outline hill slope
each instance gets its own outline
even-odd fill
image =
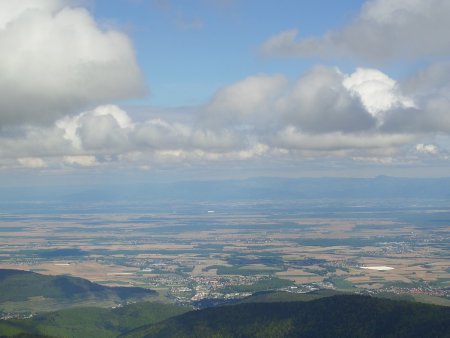
[[[190,312],[153,325],[148,325],[134,330],[122,336],[130,338],[135,337],[450,337],[450,308],[425,304],[373,298],[365,296],[345,295],[325,298],[304,302],[252,303],[235,305]]]
[[[43,310],[40,306],[45,302],[52,305],[57,309],[61,307],[72,306],[88,301],[105,301],[109,300],[118,302],[131,299],[140,299],[158,294],[155,291],[141,288],[117,287],[108,287],[91,282],[82,278],[67,276],[49,276],[27,271],[18,270],[0,269],[0,310],[6,311],[23,310],[27,309],[32,312],[34,307],[38,308],[35,310]]]
[[[114,309],[105,309],[92,307],[82,308],[76,308],[41,314],[29,319],[23,320],[16,320],[0,321],[0,335],[12,336],[17,334],[24,333],[46,335],[56,337],[114,337],[121,333],[134,329],[145,324],[156,323],[171,317],[187,312],[189,308],[179,306],[170,304],[164,304],[149,302],[137,303]]]

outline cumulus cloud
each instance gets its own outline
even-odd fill
[[[250,130],[265,131],[281,128],[287,124],[295,126],[304,131],[315,133],[324,133],[332,131],[350,132],[370,129],[375,127],[377,116],[366,106],[377,102],[388,101],[393,103],[406,101],[395,88],[395,81],[380,72],[366,69],[359,69],[356,73],[348,75],[335,68],[317,66],[302,76],[291,85],[285,77],[278,75],[273,76],[265,75],[252,76],[219,90],[212,99],[203,109],[199,117],[201,123],[212,128],[234,128],[244,132]],[[384,90],[376,90],[370,89],[377,86],[381,87],[382,80],[386,82]],[[362,80],[360,73],[366,74]],[[380,80],[381,75],[385,76]]]
[[[164,114],[153,112],[147,120],[136,120],[125,110],[115,105],[102,105],[78,114],[62,117],[50,125],[33,125],[12,127],[0,132],[0,165],[36,168],[57,166],[98,167],[120,163],[139,167],[174,166],[213,161],[248,161],[252,159],[299,158],[340,158],[389,164],[396,163],[401,156],[425,157],[438,150],[440,145],[428,142],[426,135],[432,135],[438,131],[450,133],[450,116],[445,121],[450,105],[444,95],[434,96],[415,95],[413,91],[404,92],[402,84],[375,69],[360,68],[349,75],[336,68],[317,66],[294,81],[279,75],[257,75],[249,77],[218,90],[209,102],[194,112],[192,119],[165,118]]]
[[[92,111],[82,113],[73,117],[66,117],[56,122],[57,129],[63,133],[65,140],[71,143],[74,149],[106,150],[111,149],[122,149],[126,147],[128,138],[127,131],[134,127],[127,113],[114,105],[107,105],[98,107]]]
[[[450,99],[450,61],[446,61],[442,62],[433,63],[429,66],[416,72],[414,75],[402,81],[401,85],[404,91],[409,94],[414,95],[420,100],[438,96],[445,97]]]
[[[141,74],[136,62],[134,50],[128,37],[119,31],[100,27],[86,9],[79,7],[71,7],[71,1],[55,0],[44,0],[40,1],[24,0],[18,1],[0,0],[0,74],[0,125],[43,123],[49,123],[65,114],[74,113],[87,106],[143,94],[143,83]]]
[[[48,10],[52,12],[62,9],[69,2],[62,0],[44,0],[40,1],[28,0],[23,0],[19,1],[1,1],[2,10],[0,13],[0,29],[4,29],[6,25],[15,20],[22,15],[25,10]]]
[[[336,131],[350,132],[370,129],[376,124],[371,115],[364,108],[359,99],[355,99],[343,84],[345,77],[338,69],[323,67],[316,67],[298,80],[288,94],[280,97],[277,103],[276,108],[287,124],[291,124],[304,131],[322,133]]]
[[[399,132],[420,134],[421,133],[450,133],[450,116],[448,112],[450,111],[450,100],[444,97],[438,96],[436,97],[428,97],[427,99],[423,99],[419,106],[415,108],[405,109],[398,109],[391,112],[387,115],[384,123],[381,127],[381,129],[387,132]]]
[[[179,123],[173,123],[173,124],[161,119],[153,119],[148,121],[147,121],[136,127],[133,138],[137,145],[141,147],[147,147],[153,149],[176,149],[185,146],[188,142],[188,140],[192,132],[191,128],[187,125]]]
[[[428,154],[435,155],[439,153],[439,149],[436,145],[432,144],[425,144],[421,143],[416,145],[415,150],[419,153],[424,154]]]
[[[222,128],[231,126],[258,123],[263,124],[267,124],[267,115],[273,114],[273,102],[282,92],[285,88],[288,81],[284,76],[278,75],[262,75],[251,76],[219,90],[204,108],[202,113],[199,118],[201,123],[213,128]]]
[[[138,122],[133,121],[126,111],[114,105],[106,105],[72,116],[67,116],[58,120],[52,126],[35,126],[17,127],[14,132],[6,132],[0,133],[0,158],[5,159],[16,159],[18,164],[23,167],[44,167],[51,164],[65,165],[79,167],[97,166],[110,162],[116,163],[121,160],[128,161],[132,160],[147,162],[156,159],[170,158],[209,159],[249,157],[249,146],[244,137],[230,130],[214,130],[203,127],[194,127],[185,123],[169,122],[161,118]]]
[[[345,88],[350,91],[351,94],[358,96],[361,100],[365,108],[370,114],[376,118],[382,118],[383,112],[398,108],[412,108],[416,106],[412,98],[403,95],[396,81],[380,71],[375,69],[358,68],[354,73],[346,77],[342,83]]]
[[[450,116],[448,112],[450,111],[450,62],[440,62],[429,66],[416,72],[416,73],[400,82],[396,86],[398,95],[398,88],[409,99],[414,100],[414,106],[405,105],[401,106],[397,105],[396,109],[393,109],[386,114],[386,118],[382,128],[387,131],[393,131],[391,130],[416,133],[450,133]]]
[[[315,66],[294,81],[282,75],[256,74],[221,88],[203,106],[191,108],[187,114],[140,113],[140,119],[110,102],[143,93],[143,82],[130,39],[120,31],[99,26],[87,9],[76,6],[72,0],[0,0],[0,166],[17,168],[98,167],[121,164],[144,168],[216,161],[248,161],[254,159],[340,158],[384,164],[397,163],[403,156],[404,161],[448,160],[450,125],[450,65],[448,61],[432,64],[409,77],[398,81],[377,69],[360,67],[348,75],[335,67]],[[447,57],[450,53],[449,20],[450,2],[443,0],[372,0],[366,2],[359,13],[350,24],[319,37],[298,39],[298,30],[284,31],[266,41],[260,49],[267,55],[302,56],[352,56],[372,61],[394,60],[400,58]],[[182,12],[178,12],[179,24],[187,28],[201,28],[201,21],[186,21]],[[177,10],[168,1],[157,1],[172,13]],[[435,141],[437,133],[444,135],[445,141]]]
[[[301,57],[321,57],[353,58],[376,63],[401,61],[428,61],[429,66],[404,79],[397,81],[379,70],[371,68],[357,68],[353,74],[343,74],[338,71],[333,72],[330,68],[314,69],[300,79],[289,95],[279,97],[277,111],[284,119],[284,124],[270,141],[276,146],[302,150],[306,148],[351,152],[360,148],[372,153],[376,149],[385,154],[408,144],[404,151],[414,146],[416,154],[429,154],[436,149],[426,144],[416,147],[410,143],[425,136],[431,138],[437,134],[448,135],[450,130],[450,63],[446,60],[450,55],[450,23],[447,19],[450,13],[450,2],[443,0],[367,0],[353,20],[347,24],[318,37],[302,37],[297,29],[284,31],[266,40],[260,47],[262,54],[270,56]],[[363,154],[352,158],[364,158]]]
[[[450,29],[450,22],[448,18],[450,14],[450,3],[446,0],[368,0],[363,6],[352,22],[339,29],[333,30],[320,37],[309,37],[299,38],[299,30],[291,30],[282,32],[270,38],[261,45],[261,52],[266,55],[279,56],[296,56],[305,57],[318,56],[353,56],[367,60],[376,61],[383,61],[401,58],[413,59],[418,58],[448,56],[450,52],[450,37],[447,33]]]

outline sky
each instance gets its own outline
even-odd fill
[[[315,176],[361,177],[382,175],[423,177],[448,176],[450,157],[450,3],[446,0],[318,0],[314,1],[200,0],[0,0],[0,185],[12,185],[25,182],[92,182],[240,178],[259,176],[306,177]]]

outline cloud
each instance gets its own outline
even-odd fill
[[[161,119],[151,119],[136,127],[133,137],[134,142],[140,147],[154,149],[178,149],[186,146],[193,130],[189,126],[179,123],[173,123],[173,124]]]
[[[395,131],[409,133],[437,133],[441,132],[446,133],[450,133],[450,116],[448,112],[450,111],[450,100],[441,96],[434,97],[430,97],[422,101],[419,107],[415,108],[394,110],[387,115],[384,123],[381,127],[384,131],[389,132]]]
[[[66,117],[60,120],[55,123],[56,129],[63,133],[65,140],[71,143],[74,149],[96,150],[98,151],[102,150],[107,152],[109,148],[114,152],[118,149],[125,149],[128,144],[128,130],[134,127],[127,113],[116,106],[112,105],[106,105],[98,107],[92,111],[82,113],[73,117]]]
[[[136,96],[143,93],[143,82],[132,45],[127,36],[117,30],[101,28],[86,9],[79,7],[70,7],[71,2],[54,0],[30,1],[16,1],[0,0],[0,75],[0,126],[9,125],[41,123],[49,123],[66,114],[78,112],[85,107],[114,100]]]
[[[234,153],[247,150],[247,144],[240,135],[228,130],[213,130],[202,127],[195,127],[182,123],[165,121],[161,118],[138,122],[133,121],[127,112],[114,105],[106,105],[72,116],[67,116],[58,120],[51,126],[32,126],[16,128],[16,133],[0,133],[0,158],[17,158],[21,165],[40,167],[39,163],[52,163],[59,162],[59,165],[82,166],[95,166],[108,162],[116,162],[123,158],[150,159],[154,157],[161,157],[161,154],[192,154],[203,154],[203,157],[220,158],[219,154]],[[40,159],[44,162],[38,162],[36,158]]]
[[[271,75],[259,74],[261,75],[250,76],[233,84],[220,89],[213,97],[209,103],[205,106],[200,117],[200,123],[213,128],[221,128],[239,125],[260,123],[265,125],[267,121],[267,115],[273,114],[273,105],[274,101],[281,93],[287,84],[287,80],[284,76],[278,75]]]
[[[415,139],[412,135],[402,134],[392,134],[386,135],[375,132],[369,133],[351,133],[333,132],[323,135],[311,134],[302,132],[293,126],[289,126],[276,134],[271,140],[274,145],[288,149],[321,150],[331,151],[338,150],[353,150],[358,149],[363,150],[379,148],[387,148],[401,146]]]
[[[352,96],[350,91],[343,84],[346,78],[337,68],[316,67],[300,78],[289,92],[277,101],[276,109],[282,117],[285,123],[292,125],[304,131],[315,133],[323,133],[335,131],[350,132],[372,129],[375,125],[375,120],[364,108],[359,99]]]
[[[432,96],[440,96],[450,98],[450,61],[446,61],[442,62],[433,63],[429,66],[416,72],[414,75],[402,81],[401,86],[406,93],[417,96],[420,99],[425,99]]]
[[[408,89],[406,94],[403,84],[411,81],[398,82],[377,69],[359,68],[349,75],[334,67],[316,66],[292,82],[283,76],[261,74],[248,77],[219,89],[205,105],[190,110],[191,118],[180,118],[181,113],[165,115],[154,111],[145,119],[141,111],[139,120],[134,119],[127,111],[115,105],[102,105],[75,115],[63,116],[50,125],[23,125],[0,130],[0,154],[2,166],[37,168],[96,167],[115,165],[145,168],[202,165],[209,162],[295,159],[342,159],[392,165],[400,162],[425,160],[437,148],[440,154],[446,154],[445,147],[431,140],[436,132],[450,133],[449,100],[442,94],[422,94]],[[436,160],[446,160],[448,156],[440,156]]]
[[[22,167],[29,168],[42,168],[46,167],[46,163],[40,158],[32,157],[29,157],[25,158],[18,158],[17,161]]]
[[[177,27],[184,30],[196,29],[200,29],[204,27],[204,23],[201,19],[197,18],[191,19],[186,18],[184,12],[179,9],[177,12],[176,23]]]
[[[386,113],[382,129],[386,131],[399,131],[413,133],[450,133],[450,116],[448,113],[450,110],[450,62],[440,62],[429,66],[416,72],[416,73],[396,84],[396,89],[397,95],[403,95],[407,97],[407,100],[413,100],[414,104],[413,106],[403,104],[403,107],[398,105]]]
[[[382,119],[384,112],[397,108],[414,108],[415,104],[412,98],[403,95],[401,92],[397,82],[380,71],[375,69],[358,68],[353,74],[346,76],[342,83],[345,88],[353,95],[359,97],[366,110],[375,118]]]
[[[2,9],[0,12],[0,29],[4,29],[7,25],[16,20],[26,11],[44,10],[53,13],[65,7],[70,2],[63,0],[39,0],[41,1],[29,0],[13,1],[1,0],[0,5]]]
[[[326,54],[329,50],[329,48],[325,43],[321,43],[319,39],[310,38],[299,41],[297,41],[299,33],[299,29],[293,29],[284,31],[271,37],[260,46],[260,51],[263,55],[270,56],[279,56],[292,57],[296,56],[309,57]]]
[[[89,167],[97,165],[97,161],[95,157],[95,156],[82,155],[80,156],[64,156],[63,158],[63,162],[72,166],[73,165],[84,167]]]
[[[376,126],[376,117],[371,115],[361,101],[361,94],[364,89],[357,91],[353,80],[357,77],[356,73],[368,72],[363,81],[367,82],[365,88],[369,87],[369,82],[376,83],[376,79],[383,73],[361,69],[351,75],[345,75],[339,69],[321,66],[317,66],[302,76],[291,85],[283,75],[263,75],[251,76],[219,90],[204,108],[199,116],[199,124],[212,128],[233,128],[243,132],[254,129],[260,132],[267,132],[287,125],[292,125],[304,131],[315,133],[324,133],[332,131],[350,132],[370,129]],[[372,91],[366,95],[377,101],[386,100],[385,96],[389,93],[392,101],[399,95],[392,89],[392,94],[387,90],[378,92]],[[396,82],[384,75],[384,81]],[[361,89],[363,84],[359,83]]]
[[[436,145],[430,144],[425,144],[421,143],[416,145],[415,149],[418,153],[425,154],[435,155],[439,153],[439,149]]]
[[[348,24],[343,27],[330,31],[320,37],[310,37],[298,38],[299,30],[288,30],[271,37],[263,43],[260,49],[264,55],[273,56],[284,56],[307,57],[317,56],[328,57],[345,57],[350,56],[371,61],[385,61],[403,59],[411,60],[429,57],[440,57],[450,55],[450,35],[446,32],[450,31],[450,22],[448,18],[450,14],[450,2],[446,0],[371,0],[365,2],[357,16]]]
[[[315,66],[293,81],[281,74],[255,74],[221,88],[204,105],[174,112],[141,111],[134,114],[109,102],[143,93],[143,83],[130,40],[122,33],[113,29],[100,27],[89,12],[68,0],[14,1],[0,1],[0,166],[14,168],[82,168],[115,166],[145,168],[190,166],[225,161],[273,161],[315,159],[341,159],[358,162],[366,161],[385,165],[411,161],[448,160],[450,125],[450,62],[432,64],[408,78],[398,81],[378,69],[361,67],[348,74],[335,67]],[[266,41],[262,48],[265,53],[290,56],[347,55],[378,61],[403,57],[417,58],[449,55],[449,38],[446,33],[448,8],[447,2],[435,0],[374,0],[366,3],[357,17],[348,25],[323,36],[297,40],[298,30],[286,31]],[[177,10],[169,1],[157,2],[175,16]],[[443,135],[444,140],[436,141],[436,134]],[[178,18],[185,19],[181,11]]]

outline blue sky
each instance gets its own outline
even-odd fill
[[[283,73],[293,79],[315,64],[317,60],[279,59],[265,58],[258,54],[258,47],[269,36],[294,27],[301,27],[302,35],[319,35],[334,27],[342,25],[357,12],[363,1],[355,1],[335,2],[327,0],[315,1],[282,1],[275,6],[273,1],[216,1],[212,0],[182,1],[129,1],[125,0],[113,1],[98,0],[91,6],[98,21],[116,25],[125,30],[132,39],[137,51],[137,57],[150,91],[149,95],[135,102],[142,104],[169,106],[177,106],[201,104],[208,100],[215,91],[228,84],[257,73]],[[345,60],[338,60],[339,65],[349,68],[353,66]],[[331,60],[321,60],[321,63],[331,63]]]
[[[266,176],[447,176],[450,157],[450,26],[450,2],[443,0],[280,1],[232,0],[116,0],[26,0],[18,1],[0,0],[0,142],[0,180],[4,182],[23,176],[62,180],[72,177],[84,181],[126,179],[176,179]]]

